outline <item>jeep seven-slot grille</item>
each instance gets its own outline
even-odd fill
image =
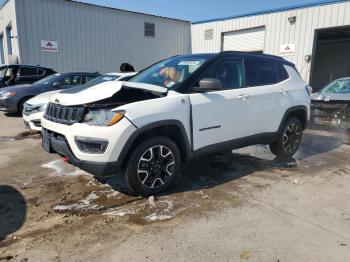
[[[69,125],[82,121],[84,114],[84,107],[72,107],[64,106],[52,103],[49,103],[46,110],[44,117],[49,120],[53,122]]]

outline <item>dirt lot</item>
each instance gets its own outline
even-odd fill
[[[350,167],[349,158],[350,148],[347,133],[311,129],[305,133],[302,146],[294,161],[283,163],[275,161],[266,146],[257,146],[235,151],[231,154],[210,156],[194,161],[187,165],[181,178],[168,194],[157,198],[137,198],[123,194],[122,174],[110,178],[98,179],[65,163],[56,155],[50,155],[42,150],[40,136],[29,133],[21,134],[21,118],[6,116],[0,112],[0,261],[241,261],[350,261]],[[19,133],[12,132],[15,125]]]

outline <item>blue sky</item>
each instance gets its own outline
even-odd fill
[[[318,0],[246,0],[242,1],[232,0],[166,0],[81,0],[79,1],[84,2],[101,5],[134,11],[158,15],[175,18],[183,19],[192,21],[229,16],[270,9],[302,4],[312,3]],[[5,0],[0,0],[1,3]]]

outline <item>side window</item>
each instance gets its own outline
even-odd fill
[[[33,67],[20,67],[20,76],[22,77],[37,76],[38,73],[37,68]]]
[[[45,70],[41,69],[38,69],[38,76],[43,76],[45,74]]]
[[[274,84],[278,82],[275,68],[273,62],[257,61],[250,60],[246,60],[245,62],[246,72],[247,83],[249,87],[268,85]]]
[[[289,78],[289,76],[283,64],[274,64],[276,65],[276,69],[279,79],[280,82],[285,80]]]
[[[85,75],[83,78],[82,84],[84,84],[97,77],[93,75]]]
[[[59,81],[61,84],[60,86],[64,88],[65,86],[69,87],[68,86],[80,85],[81,83],[81,77],[82,79],[81,75],[72,75],[68,76]]]
[[[215,78],[221,81],[224,89],[236,89],[244,87],[244,75],[243,64],[241,60],[225,60],[219,62],[215,64],[204,73],[201,77],[201,79],[206,78]]]

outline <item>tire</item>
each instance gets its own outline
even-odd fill
[[[301,143],[302,137],[302,126],[299,120],[295,116],[287,119],[284,123],[281,131],[278,135],[277,141],[269,145],[271,151],[277,158],[282,159],[287,159],[293,156],[297,151]]]
[[[137,195],[146,197],[152,195],[156,195],[162,193],[170,187],[179,175],[181,167],[181,155],[176,143],[167,137],[161,136],[154,136],[146,139],[136,146],[133,150],[129,159],[128,160],[126,168],[126,181],[128,189]]]

